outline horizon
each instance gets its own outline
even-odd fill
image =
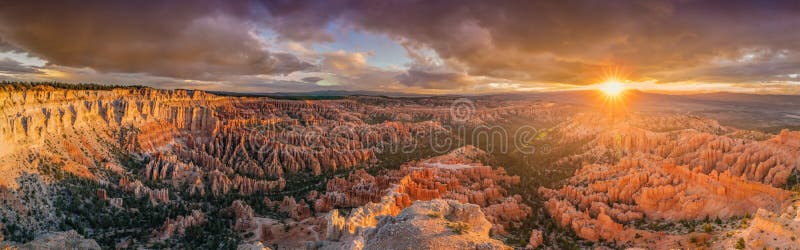
[[[449,93],[431,94],[397,91],[387,92],[383,92],[375,90],[360,89],[349,90],[327,89],[308,91],[263,92],[248,92],[217,90],[209,90],[194,88],[169,88],[137,84],[131,84],[80,82],[61,82],[57,81],[43,82],[14,82],[2,81],[0,84],[32,84],[37,85],[60,84],[66,84],[78,86],[83,85],[94,85],[116,87],[141,87],[159,90],[175,90],[202,91],[214,94],[243,95],[263,96],[276,95],[274,96],[287,95],[301,96],[329,92],[333,93],[340,92],[344,94],[340,95],[335,94],[322,96],[376,96],[399,97],[423,97],[427,96],[436,97],[456,96],[473,97],[477,97],[497,95],[514,95],[537,94],[581,92],[598,92],[596,88],[565,89],[557,90],[535,90],[504,92],[495,92],[464,94]],[[795,96],[800,97],[800,93],[774,93],[752,92],[743,92],[719,90],[695,91],[680,91],[641,89],[626,87],[625,92],[640,92],[650,94],[657,94],[677,96],[705,95],[714,94],[734,94],[764,96]]]

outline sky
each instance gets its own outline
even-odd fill
[[[0,1],[0,81],[48,81],[146,85],[159,88],[179,88],[244,92],[299,92],[325,90],[361,90],[433,94],[484,93],[586,89],[615,77],[631,88],[665,92],[697,92],[726,91],[760,93],[800,94],[800,1],[676,0],[672,1],[536,0],[515,1],[425,0],[226,1],[221,0],[173,1],[121,1],[117,0],[51,1]]]

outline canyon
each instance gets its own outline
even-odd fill
[[[799,248],[797,199],[800,164],[800,132],[785,130],[775,133],[737,128],[710,118],[677,113],[609,113],[578,105],[534,98],[472,97],[395,98],[372,96],[350,96],[328,100],[292,100],[264,97],[219,95],[196,90],[162,90],[140,87],[118,87],[103,89],[67,89],[41,85],[31,87],[1,86],[0,93],[0,212],[0,246],[27,248],[61,243],[89,248],[201,248],[352,249],[507,249],[620,248],[635,247],[651,249],[690,248],[732,249],[742,244],[749,248]]]
[[[621,245],[664,248],[701,247],[687,243],[689,238],[707,237],[679,231],[655,232],[640,227],[648,222],[663,222],[678,223],[688,221],[730,220],[755,215],[760,219],[771,213],[779,213],[791,205],[796,192],[784,189],[790,178],[796,178],[799,165],[797,141],[800,137],[800,133],[784,130],[774,136],[757,140],[743,135],[749,132],[721,126],[713,120],[678,118],[666,118],[656,123],[646,122],[651,118],[629,117],[613,122],[607,117],[576,117],[595,121],[590,141],[582,147],[582,152],[560,160],[559,165],[574,162],[596,162],[584,165],[559,189],[540,188],[539,192],[546,199],[545,206],[547,211],[560,225],[574,230],[579,237],[593,241],[613,241]],[[579,137],[589,135],[581,132],[562,131],[562,133]],[[768,235],[781,234],[781,229],[761,230]],[[723,228],[715,234],[731,234],[738,231]],[[563,128],[586,130],[585,126],[573,125]],[[712,246],[716,248],[731,248],[732,244]],[[760,220],[753,220],[753,226],[761,224]],[[564,140],[581,140],[566,136]],[[750,241],[754,247],[763,245]],[[786,243],[795,247],[797,243]]]

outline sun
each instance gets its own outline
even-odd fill
[[[629,105],[632,105],[632,99],[635,99],[635,91],[629,91],[629,89],[635,89],[635,82],[628,80],[628,74],[619,66],[608,66],[603,69],[602,75],[599,75],[598,78],[593,79],[595,84],[587,87],[594,90],[592,95],[604,112],[616,118],[621,115],[625,116],[628,112]]]
[[[596,87],[608,97],[613,98],[619,97],[626,89],[625,85],[621,82],[617,80],[613,79],[611,79],[599,85]]]

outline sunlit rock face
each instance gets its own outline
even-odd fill
[[[210,109],[220,103],[225,102],[224,98],[212,96],[199,91],[166,91],[147,89],[117,89],[109,91],[83,90],[68,90],[48,88],[36,88],[16,91],[0,91],[0,114],[6,122],[0,123],[0,144],[5,145],[0,151],[0,170],[3,176],[0,180],[0,185],[15,186],[13,179],[23,171],[37,170],[35,163],[25,162],[24,158],[30,154],[35,154],[39,159],[60,161],[65,165],[74,165],[71,171],[79,175],[89,166],[94,166],[95,162],[113,161],[111,149],[105,143],[124,143],[123,148],[130,149],[135,145],[143,146],[149,148],[162,147],[172,144],[178,136],[178,129],[188,132],[212,132],[218,124]],[[155,134],[147,130],[143,131],[142,141],[125,140],[125,131],[132,126],[138,130],[151,128],[157,130]]]
[[[707,119],[685,115],[632,113],[619,117],[589,112],[574,114],[568,106],[550,103],[477,99],[468,119],[453,119],[450,107],[453,101],[440,99],[405,101],[386,98],[358,97],[321,101],[300,101],[218,96],[198,91],[138,89],[78,90],[34,88],[0,93],[0,143],[0,169],[0,216],[5,219],[0,226],[5,239],[21,237],[8,231],[23,228],[38,235],[63,230],[57,210],[66,203],[83,201],[77,210],[92,202],[111,214],[137,215],[159,209],[181,211],[156,214],[146,229],[135,228],[142,239],[115,239],[119,247],[158,247],[192,237],[194,232],[211,229],[234,234],[243,247],[354,249],[375,249],[399,246],[414,248],[502,249],[513,243],[515,247],[551,247],[563,237],[579,244],[656,249],[709,247],[723,249],[736,248],[740,237],[750,249],[797,247],[797,209],[787,185],[796,183],[800,152],[800,133],[786,130],[776,134],[735,129]],[[454,135],[454,128],[505,125],[509,120],[530,122],[541,126],[534,135],[548,137],[550,144],[578,145],[569,154],[537,155],[522,168],[494,166],[494,154],[463,143],[448,152],[422,156],[387,166],[393,150],[439,134]],[[535,172],[561,171],[568,173],[575,175],[547,187],[530,179]],[[86,185],[86,189],[68,189],[55,185],[66,176],[77,182],[67,185]],[[553,155],[553,165],[538,166]],[[86,230],[92,238],[106,235]],[[97,240],[105,248],[112,241]],[[704,223],[714,224],[706,232]]]
[[[762,209],[758,210],[749,226],[738,235],[744,240],[746,246],[753,249],[765,248],[772,249],[796,249],[800,244],[800,202],[795,201],[791,206],[787,206],[785,210],[775,213]],[[735,247],[738,240],[732,240],[726,244]],[[738,239],[734,236],[733,239]]]
[[[509,195],[505,188],[519,183],[519,177],[507,175],[502,168],[492,169],[473,160],[486,153],[472,146],[454,150],[448,154],[404,165],[377,178],[362,172],[350,176],[348,180],[336,179],[329,181],[328,190],[318,201],[319,207],[342,207],[341,203],[330,200],[344,200],[367,202],[351,211],[346,217],[334,210],[327,214],[326,241],[317,243],[332,249],[341,247],[360,249],[376,249],[394,244],[408,244],[425,249],[432,249],[436,247],[459,248],[503,249],[507,247],[487,236],[505,234],[507,229],[519,228],[532,212],[530,207],[522,203],[521,197]],[[466,237],[459,235],[447,236],[451,230],[443,233],[447,220],[456,223],[468,217],[477,221],[464,222],[471,231],[463,233]],[[477,214],[448,220],[450,213],[463,214],[462,208]],[[380,198],[373,198],[372,194],[381,193],[366,190],[388,187]],[[406,241],[407,237],[414,237],[423,241]],[[344,190],[339,187],[353,187]],[[421,213],[432,209],[431,213]]]
[[[772,138],[760,141],[741,136],[735,129],[722,127],[713,120],[695,119],[676,117],[672,120],[668,117],[654,118],[636,116],[622,122],[612,123],[601,116],[587,116],[593,119],[582,116],[577,117],[578,121],[574,121],[562,127],[561,132],[566,135],[567,140],[591,139],[582,153],[564,160],[584,160],[605,155],[621,156],[637,154],[666,160],[676,165],[687,165],[691,168],[700,167],[702,173],[709,174],[713,171],[741,177],[748,180],[763,183],[777,187],[783,186],[793,171],[799,167],[797,142],[798,134],[786,131]]]
[[[367,219],[361,218],[359,212],[354,217],[352,212],[349,219],[355,224],[343,227],[351,234],[357,232],[356,227],[373,227],[379,215],[393,215],[417,200],[425,201],[440,198],[452,199],[464,203],[476,204],[481,207],[489,221],[493,224],[492,232],[499,234],[505,233],[505,228],[518,228],[523,220],[532,213],[532,209],[521,202],[521,196],[510,196],[505,188],[519,183],[519,176],[508,176],[502,168],[493,169],[472,160],[474,156],[486,154],[473,146],[457,149],[448,154],[405,165],[398,169],[376,178],[362,172],[350,176],[351,180],[335,179],[328,182],[328,191],[317,200],[317,207],[324,208],[316,211],[326,211],[332,207],[345,207],[360,203],[367,206],[359,207],[356,211],[363,211]],[[385,193],[390,194],[379,198],[376,194]],[[369,191],[390,187],[382,191]],[[341,187],[352,187],[342,191]],[[338,201],[352,201],[343,203]]]
[[[647,118],[636,116],[614,121],[602,116],[580,115],[560,128],[567,141],[590,140],[579,153],[560,160],[559,164],[584,164],[563,187],[556,189],[540,188],[539,192],[546,198],[545,208],[561,226],[572,229],[579,237],[593,241],[612,241],[635,246],[650,246],[667,238],[674,241],[665,245],[674,247],[684,239],[691,237],[696,240],[697,235],[654,235],[652,231],[636,228],[634,221],[665,221],[674,223],[711,218],[723,219],[761,214],[761,222],[767,213],[778,213],[789,205],[792,192],[783,189],[793,171],[798,171],[798,159],[797,134],[785,131],[771,138],[758,140],[745,136],[735,129],[723,127],[711,120],[676,117]]]
[[[362,121],[364,106],[348,100],[322,102],[284,101],[261,98],[220,97],[199,91],[171,90],[157,90],[145,88],[123,88],[108,90],[71,90],[40,86],[20,89],[3,89],[0,93],[0,118],[7,122],[0,123],[0,162],[0,197],[7,203],[0,211],[7,218],[13,218],[14,225],[38,232],[50,231],[58,223],[52,223],[52,204],[38,202],[54,199],[47,185],[65,176],[73,176],[105,186],[101,199],[124,211],[126,204],[112,190],[124,191],[137,199],[146,199],[153,207],[182,201],[178,197],[201,199],[209,196],[217,198],[232,194],[259,195],[281,191],[287,186],[283,175],[299,173],[321,175],[368,167],[377,161],[375,149],[387,145],[413,141],[416,135],[443,130],[437,121],[412,123],[390,122],[368,124]],[[296,219],[311,218],[313,203],[288,197],[279,209]],[[201,222],[192,215],[186,215],[185,219],[168,220],[156,235],[160,238],[169,238],[184,228]],[[133,169],[120,157],[129,155],[147,163]],[[27,181],[29,173],[43,175],[35,186]],[[31,211],[37,211],[38,218],[29,219]],[[35,189],[23,197],[19,191]]]
[[[122,151],[152,153],[155,161],[147,167],[148,178],[152,180],[168,179],[176,185],[188,181],[212,185],[209,180],[198,181],[211,170],[241,175],[240,180],[229,180],[246,192],[261,192],[281,188],[278,183],[259,182],[246,176],[265,178],[279,178],[288,173],[307,172],[318,174],[366,166],[376,161],[374,147],[386,144],[408,141],[417,133],[436,131],[437,123],[396,123],[366,124],[357,118],[364,115],[350,112],[360,108],[347,101],[318,104],[306,102],[220,97],[198,91],[138,89],[92,90],[69,90],[39,88],[0,93],[1,114],[8,122],[0,123],[0,141],[4,146],[1,152],[0,170],[4,174],[0,184],[14,187],[14,179],[23,170],[36,170],[37,166],[22,159],[33,153],[39,158],[56,160],[68,165],[74,174],[94,178],[85,168],[94,167],[97,162],[115,162],[113,151],[107,144],[115,145]],[[225,193],[225,188],[220,188],[213,193]]]
[[[505,234],[505,229],[517,229],[532,212],[531,208],[521,202],[521,197],[509,195],[505,188],[520,183],[517,176],[508,176],[502,168],[494,169],[472,160],[472,156],[486,154],[474,147],[456,149],[448,154],[405,165],[398,170],[392,170],[378,176],[373,176],[362,170],[355,171],[346,178],[334,178],[328,181],[325,193],[312,192],[307,195],[306,200],[313,200],[314,214],[310,213],[309,205],[289,196],[280,201],[263,200],[266,206],[275,207],[289,215],[289,220],[280,222],[254,215],[250,206],[241,201],[236,201],[226,210],[236,218],[234,227],[237,231],[253,233],[252,242],[291,247],[310,246],[334,249],[372,249],[389,244],[400,244],[402,240],[423,248],[436,246],[458,248],[504,249],[508,247],[489,236]],[[422,207],[434,206],[442,215],[429,214],[423,217],[415,206],[431,200],[433,205],[418,205]],[[468,220],[463,233],[454,232],[446,222]],[[423,221],[406,224],[401,217],[405,212],[409,218],[430,218],[430,221]],[[419,232],[404,236],[394,234],[395,230]],[[407,241],[403,237],[429,238],[421,242]],[[437,164],[454,164],[462,167],[452,168]],[[462,201],[453,200],[444,201],[440,198],[458,198]],[[340,209],[352,208],[343,214]],[[399,225],[384,220],[396,220]],[[471,203],[483,205],[467,205]]]
[[[411,195],[426,200],[441,197],[441,193],[427,192],[433,195],[421,195],[424,186],[441,186],[447,196],[447,188],[433,181],[441,178],[444,184],[450,182],[454,188],[468,193],[475,189],[480,193],[485,188],[498,190],[499,197],[479,198],[491,215],[487,221],[493,230],[502,230],[502,225],[518,223],[532,210],[519,202],[519,197],[504,197],[505,191],[494,182],[510,185],[518,183],[518,179],[509,177],[501,170],[495,171],[471,161],[456,162],[458,158],[454,154],[445,157],[452,160],[451,164],[463,164],[470,167],[454,169],[446,168],[440,169],[425,165],[406,166],[403,170],[396,170],[391,173],[376,178],[362,170],[354,172],[345,179],[335,178],[328,182],[327,191],[322,194],[314,192],[307,195],[306,200],[316,200],[316,217],[312,217],[310,206],[305,203],[292,197],[286,197],[281,201],[264,200],[265,205],[287,213],[293,222],[280,222],[254,215],[252,208],[242,201],[235,201],[227,210],[235,219],[234,230],[242,232],[253,232],[252,240],[256,241],[284,246],[303,246],[306,242],[323,239],[328,239],[336,242],[349,240],[376,226],[382,216],[395,216],[413,203]],[[355,207],[345,216],[340,215],[336,209],[327,214],[320,204],[329,204],[328,208]],[[336,197],[343,197],[344,202],[336,201]],[[434,162],[428,159],[423,162]],[[167,223],[163,228],[169,228]]]
[[[147,230],[147,240],[117,239],[120,247],[167,243],[187,237],[189,233],[215,226],[213,220],[232,218],[231,227],[245,242],[298,248],[327,239],[334,241],[350,239],[377,225],[381,216],[396,216],[417,201],[448,199],[474,204],[486,224],[479,233],[482,237],[507,235],[509,230],[517,230],[534,211],[518,196],[511,195],[506,189],[520,183],[520,177],[508,175],[503,168],[482,165],[488,154],[472,146],[457,149],[448,154],[391,167],[395,170],[370,174],[365,171],[379,162],[378,155],[444,133],[450,133],[451,125],[481,125],[511,116],[533,118],[554,123],[559,119],[550,109],[558,108],[549,103],[522,102],[499,106],[488,103],[476,103],[493,107],[471,110],[469,119],[451,119],[450,100],[441,100],[391,104],[392,99],[380,99],[380,103],[370,104],[370,96],[323,101],[299,101],[217,96],[200,91],[121,88],[106,90],[70,90],[39,86],[0,92],[0,117],[8,122],[0,123],[0,143],[10,146],[0,148],[0,196],[6,205],[0,212],[17,226],[36,233],[54,231],[58,225],[54,205],[47,201],[65,195],[63,190],[51,190],[52,186],[66,178],[91,186],[91,196],[83,201],[67,191],[66,196],[74,202],[94,202],[99,206],[108,205],[108,213],[137,214],[143,208],[179,208],[183,213],[165,215]],[[295,196],[296,191],[283,193],[296,176],[321,177],[322,189]],[[253,207],[270,210],[287,218],[274,219],[255,212]],[[352,209],[346,215],[337,213],[341,209]],[[241,197],[264,197],[246,201]],[[206,204],[223,200],[226,204]],[[207,212],[218,208],[227,212]],[[391,119],[381,121],[382,114]]]
[[[512,249],[499,241],[489,237],[489,232],[492,226],[484,216],[479,207],[473,204],[463,204],[453,200],[444,200],[436,199],[431,201],[417,202],[405,209],[395,217],[389,217],[381,220],[376,227],[365,232],[362,242],[355,244],[363,244],[364,249],[387,249],[391,248],[412,249]]]
[[[542,192],[551,197],[562,197],[576,202],[581,211],[587,209],[595,213],[604,209],[623,223],[644,218],[656,220],[661,219],[676,221],[691,219],[701,219],[707,216],[725,218],[753,213],[758,207],[777,211],[791,194],[787,191],[737,177],[733,177],[725,173],[719,174],[713,172],[709,175],[701,173],[699,168],[691,169],[685,166],[677,166],[624,158],[616,165],[611,166],[595,165],[587,165],[575,174],[585,179],[573,179],[572,185],[566,186],[555,193]]]

